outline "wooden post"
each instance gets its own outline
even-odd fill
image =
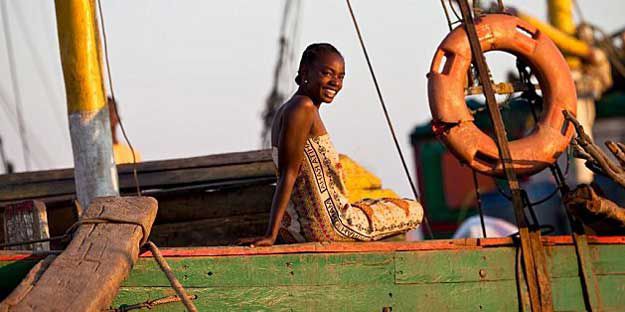
[[[139,256],[140,244],[148,237],[157,212],[157,201],[150,197],[101,197],[94,200],[91,206],[84,212],[83,220],[98,220],[103,223],[85,223],[79,226],[67,248],[50,263],[45,263],[34,268],[28,276],[0,305],[0,311],[35,311],[42,312],[65,311],[103,311],[110,306],[123,280],[125,280]]]
[[[35,200],[13,204],[7,205],[4,210],[4,236],[7,243],[12,243],[42,239],[46,239],[50,237],[45,203]],[[9,247],[7,249],[16,250],[24,250],[43,251],[50,250],[50,246],[49,242],[41,242],[32,244]]]
[[[83,207],[89,207],[91,202],[95,197],[106,196],[118,196],[118,178],[112,150],[112,142],[109,117],[102,80],[102,73],[98,41],[99,39],[94,0],[55,0],[57,27],[62,65],[65,83],[70,133],[74,159],[76,190],[77,197]]]

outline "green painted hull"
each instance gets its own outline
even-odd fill
[[[525,306],[528,310],[527,292],[522,279],[518,281],[517,249],[508,242],[486,245],[469,241],[442,241],[429,248],[432,243],[388,243],[354,244],[330,245],[313,248],[290,247],[292,251],[268,248],[251,251],[245,248],[210,248],[165,250],[169,264],[189,293],[199,296],[195,303],[201,311],[381,311],[388,306],[394,311],[516,311]],[[618,242],[595,242],[590,245],[593,270],[601,291],[602,306],[605,311],[625,311],[625,245],[620,237]],[[561,243],[546,246],[547,261],[553,288],[553,299],[556,311],[584,311],[585,307],[574,248],[569,242]],[[144,256],[139,261],[121,288],[113,305],[133,304],[174,294],[164,275],[152,259]],[[13,289],[37,259],[12,260],[4,254],[4,258],[0,257],[0,287],[5,295]],[[152,311],[185,311],[181,303],[173,303],[155,307]]]

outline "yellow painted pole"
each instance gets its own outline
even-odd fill
[[[557,29],[569,35],[574,35],[576,31],[576,26],[573,17],[573,4],[572,0],[548,0],[548,16],[550,24],[554,26]]]
[[[548,0],[548,13],[549,23],[562,32],[570,36],[574,36],[576,31],[576,26],[573,17],[573,0]],[[569,66],[573,69],[581,66],[581,62],[579,58],[574,56],[565,54]]]
[[[98,43],[99,39],[94,0],[56,0],[55,4],[57,20],[57,29],[66,93],[69,124],[74,160],[76,191],[79,200],[83,207],[89,207],[90,202],[96,197],[105,196],[118,196],[118,177],[113,157],[109,113],[107,106],[102,78],[102,70]]]
[[[518,17],[533,25],[550,38],[564,54],[583,58],[587,58],[591,56],[591,50],[588,44],[565,32],[555,27],[536,18],[522,12],[518,12]]]

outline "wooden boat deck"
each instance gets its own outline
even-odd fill
[[[507,311],[527,308],[528,299],[523,277],[519,269],[518,250],[511,238],[482,239],[439,240],[420,242],[327,243],[311,243],[252,248],[228,246],[216,247],[162,248],[163,253],[181,282],[190,293],[199,296],[195,303],[201,311],[330,311],[381,311],[384,307],[396,311]],[[550,236],[544,238],[548,270],[552,281],[555,311],[585,311],[576,255],[571,238],[567,236]],[[625,251],[625,237],[589,237],[591,261],[602,297],[603,311],[625,311],[625,262],[621,260]],[[165,277],[148,253],[143,253],[130,275],[123,284],[114,302],[114,306],[138,303],[175,294]],[[0,294],[6,295],[43,255],[24,252],[0,252]],[[154,307],[154,311],[178,311],[183,308],[179,302]]]

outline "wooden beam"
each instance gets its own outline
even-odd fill
[[[30,284],[27,292],[16,301],[0,303],[0,310],[13,311],[101,311],[109,307],[117,292],[118,288],[128,275],[133,265],[138,259],[140,244],[149,233],[157,211],[157,201],[149,197],[105,197],[94,199],[91,206],[84,212],[83,219],[122,220],[129,223],[112,223],[82,224],[75,233],[70,245],[53,261],[43,273],[37,273],[39,278],[24,281]]]
[[[270,149],[252,151],[218,154],[205,156],[142,162],[137,164],[137,172],[142,172],[172,170],[178,170],[188,168],[209,167],[251,163],[272,161]],[[34,182],[52,181],[57,180],[73,179],[73,168],[61,169],[16,173],[0,175],[0,185],[13,184],[26,184]],[[117,166],[119,174],[131,174],[133,171],[133,164],[124,164]]]
[[[232,180],[238,180],[263,177],[275,177],[275,170],[270,155],[267,150],[224,154],[192,158],[149,162],[138,164],[138,177],[142,187],[158,188]],[[75,194],[75,186],[73,174],[71,169],[57,170],[16,174],[0,176],[0,204],[28,199],[54,197]],[[132,168],[126,165],[121,165],[119,172],[120,189],[134,189],[134,181],[132,175]]]

